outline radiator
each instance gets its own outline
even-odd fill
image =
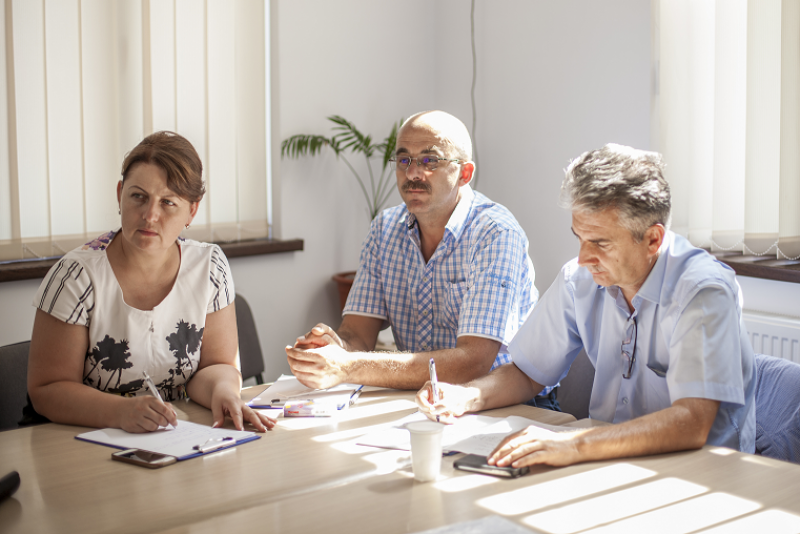
[[[755,311],[744,310],[743,315],[746,327],[755,353],[767,354],[800,363],[800,318],[769,314]]]

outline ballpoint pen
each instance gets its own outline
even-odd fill
[[[152,395],[163,405],[166,405],[157,390],[155,385],[150,377],[146,371],[142,371],[144,381]],[[177,424],[175,425],[169,424],[170,427],[175,428]]]
[[[360,395],[362,390],[364,386],[363,385],[359,385],[356,389],[351,395],[349,399],[348,406],[353,406]]]
[[[433,403],[439,403],[438,386],[438,381],[436,372],[434,359],[430,357],[429,364],[429,369],[431,385],[432,393],[432,399]]]
[[[432,404],[435,404],[439,402],[438,385],[438,381],[436,372],[434,359],[430,357],[429,364],[429,370],[431,386],[432,394]],[[436,417],[438,423],[440,418],[438,414]]]
[[[201,445],[197,445],[193,446],[193,449],[202,453],[210,452],[212,451],[230,446],[236,445],[236,439],[231,436],[227,436],[220,438],[211,438]],[[228,443],[232,441],[234,443]]]

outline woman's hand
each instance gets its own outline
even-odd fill
[[[151,432],[170,425],[177,426],[178,422],[176,413],[170,404],[165,404],[149,395],[130,398],[125,398],[118,411],[118,420],[115,426],[131,433],[138,433]]]
[[[247,406],[245,402],[241,400],[240,396],[238,392],[234,392],[220,384],[221,387],[216,387],[212,396],[211,403],[211,407],[213,419],[213,428],[221,427],[224,423],[226,417],[228,417],[233,421],[234,427],[238,430],[244,430],[243,423],[249,423],[259,432],[265,432],[273,428],[276,424],[276,420],[269,418],[264,414]]]

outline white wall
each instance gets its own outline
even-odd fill
[[[547,288],[562,265],[577,252],[568,214],[557,207],[559,185],[567,162],[584,151],[611,141],[650,148],[650,3],[642,0],[492,0],[478,0],[476,14],[478,62],[477,107],[478,189],[511,209],[529,236],[540,292]],[[422,0],[280,0],[279,7],[280,138],[299,133],[331,133],[325,117],[338,113],[381,140],[393,121],[424,109],[440,108],[455,114],[471,127],[472,115],[469,96],[472,64],[469,35],[469,1],[443,0],[434,3]],[[322,156],[280,162],[282,238],[304,238],[305,251],[230,260],[238,292],[248,298],[256,319],[270,379],[288,370],[283,347],[318,321],[338,325],[338,298],[330,274],[357,268],[360,244],[367,230],[368,218],[359,190],[344,164],[328,153]],[[33,312],[30,302],[38,281],[0,283],[0,345],[30,338]]]
[[[650,2],[639,0],[605,0],[601,2],[581,0],[537,1],[507,1],[477,2],[475,15],[478,58],[477,110],[478,188],[492,199],[509,207],[527,233],[540,292],[548,288],[563,264],[577,254],[577,243],[571,232],[569,214],[557,206],[563,171],[569,161],[584,152],[612,141],[645,149],[650,148]],[[437,105],[444,106],[470,124],[469,85],[471,81],[471,58],[469,54],[469,2],[450,0],[444,4],[451,11],[454,31],[440,38],[439,63],[446,66],[437,91]]]

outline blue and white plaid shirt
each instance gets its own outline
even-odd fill
[[[510,211],[465,185],[463,195],[446,225],[444,236],[427,264],[422,256],[418,226],[404,204],[385,210],[374,219],[362,249],[359,268],[343,313],[369,316],[389,320],[399,351],[420,352],[454,348],[458,336],[470,335],[500,341],[502,345],[492,368],[510,362],[506,347],[537,302],[538,292],[534,285],[534,269],[528,253],[528,239]]]

